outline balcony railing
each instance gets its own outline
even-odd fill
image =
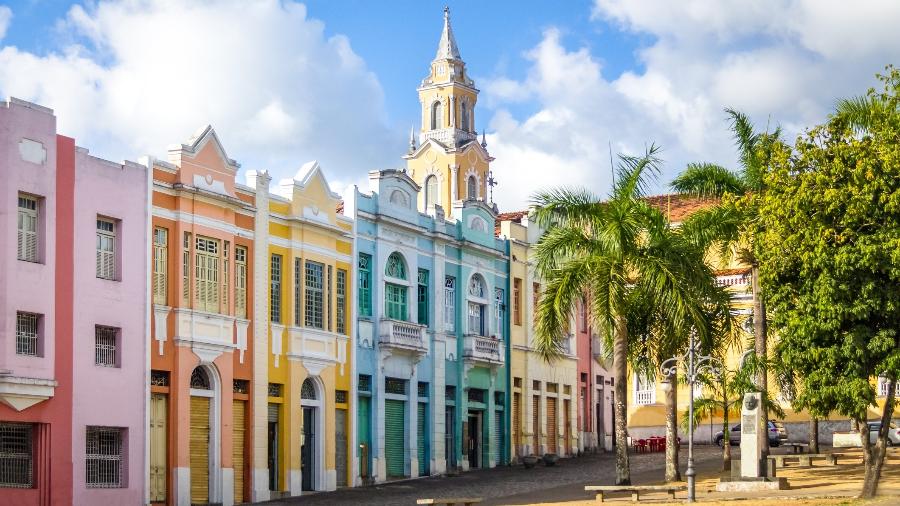
[[[473,335],[465,336],[463,353],[466,359],[498,365],[504,364],[504,347],[501,340],[493,337],[488,337]]]
[[[442,129],[427,131],[421,134],[421,142],[424,142],[429,139],[433,139],[445,145],[453,145],[460,144],[464,142],[477,139],[477,134],[472,133],[467,131],[454,128],[444,128]]]
[[[635,392],[635,405],[649,405],[655,403],[655,392],[652,390],[639,390]]]
[[[424,335],[426,326],[414,323],[390,319],[382,319],[380,323],[380,345],[392,347],[423,353],[427,351]]]

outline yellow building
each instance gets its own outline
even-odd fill
[[[510,240],[510,281],[511,285],[510,308],[510,372],[512,380],[511,399],[511,438],[510,453],[511,461],[527,455],[542,455],[547,453],[567,456],[576,453],[579,447],[579,438],[576,421],[578,376],[575,335],[571,332],[563,343],[564,357],[551,363],[546,361],[533,350],[535,306],[540,293],[541,281],[535,271],[531,260],[533,252],[532,247],[543,233],[535,223],[529,223],[527,212],[501,214],[498,219],[500,236]]]
[[[264,276],[256,285],[255,323],[261,327],[256,335],[268,336],[268,344],[254,348],[255,384],[263,386],[265,391],[254,392],[254,500],[300,495],[304,491],[331,490],[349,484],[353,458],[350,404],[350,344],[352,305],[352,221],[335,211],[341,199],[331,191],[322,171],[315,161],[302,167],[294,178],[280,181],[272,193],[268,192],[269,174],[250,172],[248,184],[256,188],[256,202],[259,209],[268,209],[268,213],[257,213],[255,272]]]

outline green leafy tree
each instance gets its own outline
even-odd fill
[[[771,169],[763,178],[768,190],[759,198],[762,281],[774,312],[773,324],[779,332],[778,356],[800,378],[795,403],[823,414],[834,410],[856,421],[862,428],[866,472],[861,496],[872,497],[876,493],[883,463],[889,423],[895,408],[895,393],[900,363],[900,253],[900,72],[890,67],[887,74],[879,77],[884,83],[883,91],[870,90],[866,97],[843,102],[827,122],[798,139],[793,150],[782,148],[774,155]],[[881,412],[882,429],[873,449],[864,429],[869,407],[877,406],[873,379],[880,376],[888,381],[888,394]]]
[[[673,233],[662,213],[643,200],[648,182],[659,174],[658,148],[653,146],[641,157],[620,155],[616,178],[610,197],[604,200],[584,189],[562,188],[541,192],[534,197],[536,221],[547,230],[535,247],[536,268],[546,283],[539,302],[535,343],[536,350],[549,359],[559,356],[561,338],[567,330],[576,299],[585,296],[591,301],[589,316],[593,324],[611,344],[615,382],[616,484],[629,484],[631,479],[627,449],[627,360],[629,336],[627,316],[629,293],[638,289],[667,312],[667,319],[680,327],[701,317],[694,299],[698,286],[705,284],[711,275],[707,265],[697,261],[697,248]]]

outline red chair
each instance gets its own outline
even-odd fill
[[[639,439],[634,445],[636,453],[637,452],[642,453],[647,451],[647,440],[643,439]]]

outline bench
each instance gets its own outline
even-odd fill
[[[792,448],[794,454],[801,453],[805,453],[808,449],[809,444],[805,443],[782,443],[782,445],[788,447]]]
[[[834,461],[835,465],[838,463],[838,460],[852,459],[853,460],[864,460],[863,454],[859,453],[832,453],[831,455]]]
[[[768,458],[776,467],[786,467],[787,461],[797,461],[799,467],[811,467],[814,460],[824,460],[826,464],[831,466],[836,465],[836,459],[834,454],[786,454],[782,455],[769,455]]]
[[[604,502],[604,494],[612,492],[631,492],[632,501],[639,501],[639,496],[641,492],[667,492],[669,499],[675,499],[675,491],[684,491],[688,488],[685,486],[659,485],[661,486],[641,486],[623,485],[621,486],[585,486],[585,491],[596,493],[596,502],[600,503]]]
[[[416,505],[439,505],[452,506],[457,504],[461,504],[465,506],[468,506],[482,502],[483,498],[427,498],[425,499],[417,499]]]

